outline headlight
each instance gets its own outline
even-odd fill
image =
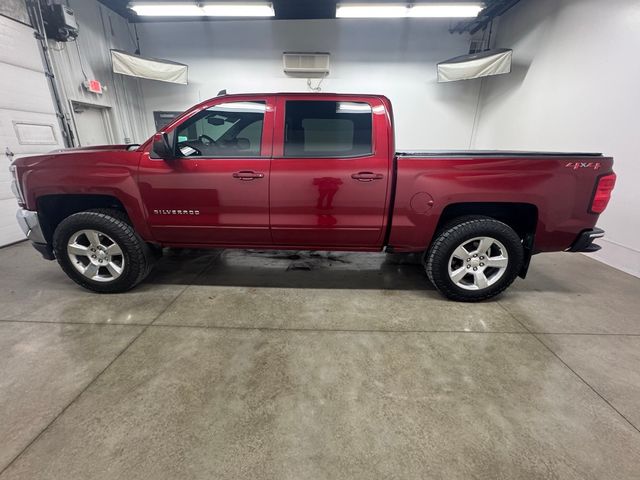
[[[13,193],[17,199],[20,205],[24,205],[25,201],[21,190],[17,172],[17,168],[15,165],[11,165],[10,170],[12,178],[11,185],[11,189]]]

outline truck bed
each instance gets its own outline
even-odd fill
[[[396,152],[396,157],[404,157],[408,158],[413,157],[433,157],[440,158],[463,157],[531,157],[537,158],[544,157],[602,157],[603,153],[583,152],[550,152],[528,151],[515,151],[487,150],[483,151],[465,150],[457,150],[447,151],[432,150],[428,151],[400,151]]]
[[[534,251],[561,251],[569,248],[580,231],[595,227],[598,216],[588,211],[598,177],[611,173],[613,160],[599,153],[561,152],[467,151],[425,151],[397,152],[394,162],[396,185],[393,201],[392,229],[387,242],[397,251],[412,251],[420,244],[428,245],[436,231],[439,220],[448,216],[447,209],[456,208],[464,212],[473,212],[473,207],[482,204],[485,209],[507,204],[533,209],[537,218]]]

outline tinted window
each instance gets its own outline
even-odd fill
[[[265,106],[265,102],[231,102],[221,104],[203,111],[186,121],[177,128],[177,150],[179,155],[186,157],[235,157],[256,156],[260,155]]]
[[[345,157],[366,155],[372,153],[372,115],[371,108],[367,103],[355,102],[309,101],[286,101],[286,108],[284,156],[289,157]]]

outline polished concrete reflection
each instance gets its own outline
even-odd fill
[[[475,306],[444,301],[430,286],[415,257],[378,254],[236,251],[167,251],[156,272],[135,291],[118,295],[96,295],[83,291],[65,277],[56,264],[40,260],[27,244],[0,249],[0,479],[228,478],[319,479],[428,478],[640,478],[640,380],[639,373],[640,281],[580,255],[555,255],[535,257],[530,276],[497,300]]]
[[[128,326],[103,326],[55,324],[34,324],[14,322],[0,322],[0,466],[4,467],[30,443],[96,377],[142,331],[142,327]]]

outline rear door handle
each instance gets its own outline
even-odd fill
[[[376,180],[380,180],[384,178],[385,177],[381,174],[377,174],[372,172],[359,172],[351,175],[351,178],[362,182],[370,182]]]
[[[239,179],[243,181],[247,181],[262,178],[264,177],[264,173],[257,172],[251,171],[241,171],[237,172],[234,172],[232,175],[233,178]]]

